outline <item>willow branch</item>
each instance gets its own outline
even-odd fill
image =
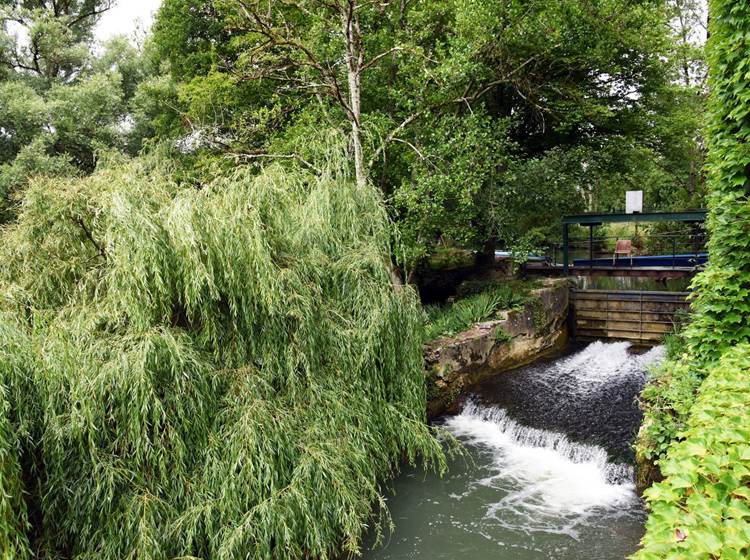
[[[224,157],[231,158],[235,158],[247,160],[268,159],[293,159],[298,161],[310,169],[318,174],[323,173],[320,169],[310,162],[306,160],[297,154],[280,154],[260,153],[256,154],[236,153],[231,153]]]
[[[72,219],[82,230],[85,236],[90,242],[97,250],[102,257],[107,261],[107,255],[103,247],[96,241],[91,232],[80,217],[76,217]]]

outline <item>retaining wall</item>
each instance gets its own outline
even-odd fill
[[[462,396],[475,385],[505,371],[527,365],[540,358],[561,350],[568,343],[569,281],[562,279],[546,280],[543,287],[532,292],[530,300],[521,308],[505,312],[500,319],[477,324],[469,330],[450,338],[433,341],[426,345],[424,355],[426,378],[428,386],[428,416],[431,418],[456,409]]]

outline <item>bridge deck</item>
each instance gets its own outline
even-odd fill
[[[570,266],[568,272],[569,276],[598,276],[621,277],[640,277],[662,279],[691,277],[701,270],[695,267],[667,267],[663,266],[647,267],[637,267],[589,266]],[[524,265],[524,270],[529,274],[545,276],[561,276],[565,274],[563,266],[539,262],[531,262]]]

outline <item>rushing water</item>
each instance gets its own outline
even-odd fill
[[[634,551],[643,532],[644,510],[634,489],[631,444],[641,418],[634,400],[644,383],[647,366],[663,357],[661,347],[639,354],[626,343],[596,343],[564,357],[501,375],[478,389],[464,405],[460,414],[444,419],[441,425],[460,440],[469,452],[467,457],[453,460],[448,474],[442,479],[430,473],[407,471],[396,481],[388,504],[396,528],[386,536],[384,544],[365,555],[371,560],[400,559],[596,560],[621,560]]]

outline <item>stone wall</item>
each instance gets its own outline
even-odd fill
[[[458,405],[460,397],[473,386],[501,372],[526,365],[540,358],[560,350],[567,344],[567,322],[569,307],[569,283],[565,280],[546,280],[543,287],[532,292],[530,300],[523,308],[506,312],[500,319],[478,324],[471,329],[451,338],[432,341],[425,346],[425,365],[428,387],[428,416],[432,418],[443,413],[453,411]]]

